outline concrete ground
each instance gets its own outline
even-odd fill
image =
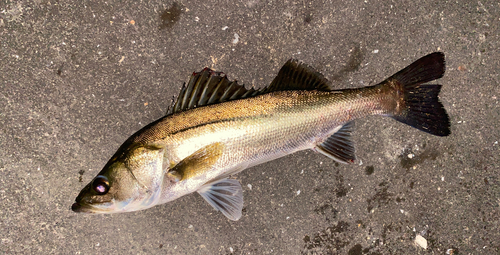
[[[500,4],[497,0],[463,1],[267,1],[255,0],[233,1],[98,1],[0,0],[0,253],[63,254],[123,253],[130,254],[500,254],[500,132],[498,127],[500,122]],[[237,175],[244,188],[245,205],[242,219],[233,223],[214,210],[196,193],[170,203],[139,212],[111,215],[85,215],[72,212],[70,207],[81,188],[97,174],[123,141],[134,132],[162,115],[191,73],[209,66],[248,86],[263,87],[269,83],[289,57],[300,59],[322,72],[338,88],[350,88],[376,84],[418,58],[434,51],[446,53],[447,73],[438,83],[444,85],[440,97],[450,116],[452,134],[448,137],[434,137],[390,119],[376,116],[356,121],[354,136],[358,158],[355,164],[340,165],[317,153],[304,151],[247,170]]]

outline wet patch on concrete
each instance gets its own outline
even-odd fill
[[[56,74],[59,76],[61,76],[63,72],[64,64],[61,64],[63,65],[59,65],[61,66],[57,69]]]
[[[350,239],[345,232],[349,230],[349,224],[344,221],[339,221],[338,223],[331,226],[311,236],[307,235],[303,237],[304,243],[304,249],[301,254],[332,254],[339,251],[350,243]]]
[[[79,173],[79,182],[83,182],[83,175],[85,172],[85,170],[81,170],[77,173]]]
[[[340,81],[344,79],[347,74],[357,71],[361,65],[365,55],[364,51],[362,50],[360,45],[359,44],[355,46],[354,46],[351,52],[350,58],[344,67],[334,75],[331,78],[331,80],[336,81]]]
[[[417,155],[410,149],[405,149],[399,157],[400,161],[400,165],[407,170],[417,165],[422,163],[427,160],[436,160],[436,158],[442,154],[439,151],[434,148],[430,148],[425,150],[421,153]]]
[[[378,255],[382,253],[369,252],[370,250],[370,248],[363,248],[361,244],[355,244],[350,250],[349,248],[348,255],[361,255],[365,254],[374,255]]]
[[[304,12],[304,18],[303,16],[304,23],[308,24],[312,22],[313,18],[313,14],[309,11],[308,10],[305,14]]]
[[[333,200],[339,199],[336,197],[330,196],[327,200],[329,201],[327,201],[318,206],[314,209],[314,212],[320,215],[324,216],[326,221],[329,222],[336,220],[338,216],[339,212],[334,206],[338,203]],[[318,188],[313,191],[318,192],[327,192],[325,193],[330,194],[333,192],[329,189],[327,189],[322,191]]]
[[[326,221],[330,222],[336,220],[339,212],[335,207],[338,203],[341,198],[346,196],[350,189],[344,182],[344,178],[340,171],[336,170],[335,174],[329,174],[329,176],[333,176],[336,184],[332,187],[318,187],[314,189],[314,193],[325,194],[330,194],[326,200],[314,209],[314,212],[325,217]]]
[[[181,6],[176,2],[174,2],[171,7],[167,9],[160,15],[161,23],[159,27],[160,30],[173,28],[172,27],[180,20],[180,17],[183,12]]]
[[[338,210],[333,207],[331,203],[326,203],[314,209],[314,212],[321,215],[327,215],[325,214],[333,215],[333,218],[336,218],[339,212]]]
[[[351,255],[362,255],[363,253],[363,247],[359,244],[354,245],[349,251],[348,254]]]
[[[349,190],[345,185],[343,176],[341,175],[339,170],[336,171],[335,178],[336,182],[335,193],[337,197],[338,198],[346,196]]]
[[[365,170],[365,174],[368,175],[370,175],[374,173],[374,166],[366,166]]]
[[[380,205],[385,205],[389,203],[392,199],[393,195],[389,191],[388,193],[389,183],[384,181],[384,182],[380,183],[378,188],[376,188],[376,192],[375,195],[368,199],[367,200],[368,205],[367,207],[367,211],[370,212],[375,208],[382,206]]]

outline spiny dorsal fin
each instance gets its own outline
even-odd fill
[[[260,94],[270,93],[275,91],[296,90],[312,90],[329,91],[331,90],[328,84],[328,80],[324,76],[307,65],[299,61],[294,59],[289,59],[280,70],[278,74],[269,86],[260,90]]]
[[[220,103],[227,101],[250,97],[259,93],[252,88],[247,90],[243,85],[238,85],[236,81],[229,81],[223,73],[219,72],[215,72],[208,68],[205,69],[197,73],[193,73],[187,85],[185,83],[174,105],[167,110],[167,115],[170,114],[191,109],[202,106]]]
[[[208,68],[192,75],[187,85],[184,85],[174,105],[167,110],[167,115],[191,109],[202,106],[220,103],[227,101],[252,97],[276,91],[295,90],[311,90],[330,91],[328,81],[319,73],[314,70],[310,67],[296,60],[291,59],[286,62],[270,85],[259,90],[252,89],[247,89],[242,85],[238,85],[236,81],[229,81],[227,77],[221,72],[215,72]]]

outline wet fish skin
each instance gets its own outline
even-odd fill
[[[95,179],[81,191],[72,207],[74,212],[109,213],[141,210],[170,201],[196,191],[215,208],[232,220],[240,219],[243,200],[240,183],[228,177],[252,166],[278,158],[301,150],[312,149],[342,163],[354,162],[354,148],[350,137],[353,120],[370,115],[381,115],[388,116],[434,135],[445,136],[449,134],[449,119],[438,97],[441,85],[423,85],[421,84],[441,77],[444,72],[444,53],[434,53],[424,57],[377,85],[357,89],[330,90],[322,76],[299,62],[287,62],[271,85],[261,91],[247,90],[238,85],[222,84],[225,78],[212,82],[219,74],[207,69],[195,75],[207,76],[206,82],[198,82],[193,75],[176,105],[174,112],[148,125],[131,136],[119,149]],[[213,99],[221,98],[218,88],[226,86],[226,97],[232,95],[238,99],[222,102]],[[202,102],[213,102],[207,106]]]

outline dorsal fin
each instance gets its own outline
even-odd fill
[[[229,81],[225,74],[206,68],[197,73],[193,73],[187,85],[184,84],[175,104],[167,109],[167,115],[195,108],[197,107],[220,103],[227,101],[251,97],[277,91],[296,90],[311,90],[330,91],[328,81],[319,73],[314,70],[310,67],[294,59],[291,59],[286,62],[270,85],[259,90],[252,89],[247,89],[242,85],[238,85],[236,81]]]
[[[309,90],[330,91],[329,82],[324,76],[307,65],[299,61],[294,59],[289,59],[280,70],[278,74],[269,86],[260,90],[260,93],[263,94],[272,92],[276,91],[295,90]]]
[[[205,69],[197,73],[193,73],[187,85],[185,83],[174,105],[168,109],[167,114],[170,114],[195,108],[201,106],[215,104],[231,100],[240,99],[255,96],[259,92],[252,88],[247,90],[243,85],[238,85],[236,81],[229,81],[227,77],[221,72],[216,72],[206,67]]]

